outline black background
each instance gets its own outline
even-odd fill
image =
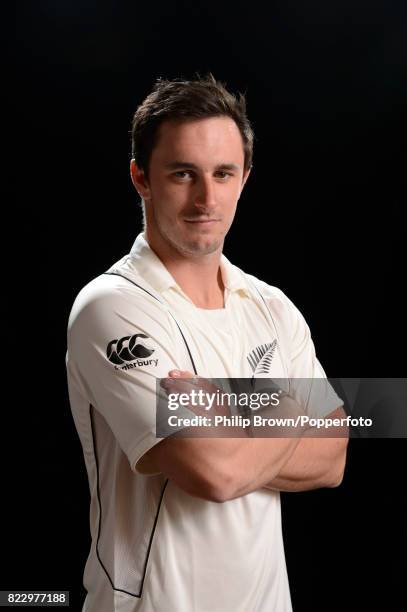
[[[66,323],[72,302],[80,288],[127,252],[141,228],[141,212],[129,177],[130,117],[158,77],[191,77],[211,71],[232,90],[247,92],[248,113],[255,131],[254,168],[239,203],[237,218],[225,244],[225,255],[241,268],[284,290],[308,319],[319,358],[330,377],[402,376],[405,359],[403,347],[404,307],[401,254],[406,135],[402,119],[406,103],[407,20],[405,2],[361,0],[240,2],[213,4],[70,0],[51,2],[41,0],[17,4],[18,127],[18,247],[17,302],[23,306],[20,333],[35,332],[35,352],[19,371],[16,408],[20,428],[30,437],[22,454],[10,440],[6,445],[9,471],[19,485],[5,526],[11,542],[1,588],[71,590],[72,610],[79,610],[83,597],[82,574],[90,543],[88,523],[89,492],[81,449],[70,413],[65,378]],[[343,485],[336,489],[283,495],[283,524],[294,611],[360,609],[402,610],[401,575],[405,543],[404,440],[351,440]]]

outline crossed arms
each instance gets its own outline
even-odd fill
[[[345,467],[348,433],[346,428],[336,428],[334,438],[328,438],[318,434],[317,430],[310,428],[297,437],[252,438],[238,437],[191,438],[170,436],[160,442],[148,451],[139,462],[138,466],[141,471],[145,469],[161,472],[187,493],[211,501],[221,503],[247,494],[264,487],[272,490],[289,491],[302,491],[324,487],[336,487],[341,483]],[[346,418],[342,405],[327,416],[330,418]],[[193,376],[188,373],[183,373],[184,377]]]

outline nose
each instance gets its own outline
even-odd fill
[[[194,196],[194,203],[197,208],[204,210],[211,210],[216,207],[216,198],[215,185],[212,177],[201,176],[197,182],[196,186],[196,190]]]

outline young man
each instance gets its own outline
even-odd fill
[[[128,254],[89,284],[77,295],[69,320],[67,366],[72,413],[82,443],[91,491],[90,515],[92,543],[84,574],[84,585],[88,592],[83,609],[89,612],[206,612],[288,612],[291,604],[282,537],[279,492],[336,486],[342,481],[347,439],[294,436],[279,438],[156,437],[156,379],[170,377],[176,386],[193,373],[205,378],[322,378],[326,376],[317,359],[307,324],[295,306],[280,290],[240,271],[221,252],[252,164],[253,134],[245,112],[245,97],[236,98],[211,76],[191,81],[157,81],[154,89],[137,110],[133,119],[131,179],[142,200],[145,226]],[[324,415],[345,416],[339,398],[331,395],[323,409]],[[313,406],[305,405],[300,408],[312,415]]]

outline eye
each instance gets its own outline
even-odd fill
[[[180,175],[188,175],[192,174],[188,171],[176,171],[175,173],[174,171],[174,177],[182,179],[187,177]]]
[[[219,171],[215,174],[219,175],[223,175],[219,177],[222,179],[226,179],[229,176],[234,176],[230,173],[225,171]]]

